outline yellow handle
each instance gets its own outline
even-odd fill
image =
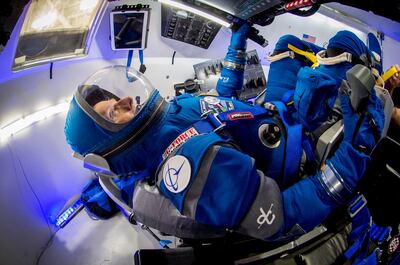
[[[397,68],[394,66],[391,67],[391,68],[382,75],[382,79],[385,81],[386,81],[392,77],[393,75],[397,73]]]
[[[391,68],[384,73],[381,77],[384,82],[385,82],[389,79],[395,74],[398,72],[396,66],[392,66]],[[379,79],[376,81],[377,85],[382,85],[382,83],[380,79]]]

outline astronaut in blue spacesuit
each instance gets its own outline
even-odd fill
[[[65,133],[68,143],[74,151],[82,156],[95,154],[104,158],[115,176],[136,181],[144,179],[157,186],[161,194],[170,200],[181,214],[199,223],[219,228],[232,229],[256,238],[271,239],[289,234],[296,235],[309,231],[319,224],[336,208],[350,198],[364,172],[369,156],[359,151],[355,143],[371,150],[374,144],[364,140],[373,134],[369,122],[362,122],[358,131],[355,125],[359,115],[352,110],[348,96],[343,92],[340,97],[345,129],[343,141],[337,150],[315,174],[307,177],[298,175],[302,155],[301,142],[303,126],[293,122],[285,113],[285,106],[277,101],[272,102],[267,109],[257,106],[252,106],[231,98],[236,90],[242,87],[245,58],[246,36],[249,27],[245,24],[233,34],[217,89],[219,96],[200,96],[183,95],[167,103],[144,76],[137,71],[120,66],[111,67],[98,71],[79,87],[72,100],[65,124]],[[382,114],[376,108],[376,97],[372,94],[367,108],[381,129]]]
[[[316,54],[322,50],[323,48],[309,42],[300,39],[293,35],[285,35],[280,37],[276,44],[272,53],[268,58],[270,65],[267,82],[267,88],[265,98],[265,102],[268,102],[278,100],[283,100],[286,95],[291,95],[289,91],[294,90],[296,86],[298,72],[304,67],[307,66],[312,67],[317,61]],[[282,78],[283,75],[286,78]]]
[[[381,75],[381,69],[380,62],[375,60],[376,56],[381,57],[376,52],[372,52],[354,33],[345,30],[339,32],[329,40],[326,50],[314,44],[302,40],[292,35],[285,35],[280,38],[277,43],[272,54],[268,58],[271,63],[268,78],[265,98],[265,102],[279,100],[286,103],[292,101],[294,104],[295,113],[293,115],[296,121],[304,125],[311,132],[316,130],[334,114],[333,110],[336,102],[340,85],[346,78],[346,72],[352,68],[355,64],[361,64],[366,66],[371,69],[376,69],[377,73]]]

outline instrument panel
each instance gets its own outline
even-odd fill
[[[168,38],[172,39],[193,45],[199,47],[206,49],[208,48],[220,29],[221,25],[199,16],[193,13],[186,11],[181,10],[171,7],[162,4],[162,15],[161,32],[162,36]]]

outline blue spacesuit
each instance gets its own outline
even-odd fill
[[[248,28],[246,24],[233,34],[217,89],[220,96],[209,96],[201,97],[189,95],[179,96],[167,104],[155,89],[150,89],[147,98],[136,105],[133,119],[124,123],[112,123],[112,118],[119,109],[97,111],[98,103],[120,101],[120,95],[105,92],[113,85],[119,86],[149,83],[140,81],[145,78],[134,70],[116,66],[102,71],[106,85],[87,82],[79,88],[71,103],[65,126],[66,138],[73,150],[84,157],[93,153],[104,158],[115,175],[136,180],[145,179],[157,186],[162,195],[169,199],[180,213],[199,223],[219,228],[235,229],[242,233],[261,239],[279,238],[283,235],[296,235],[310,230],[320,223],[337,207],[348,200],[364,172],[369,157],[355,148],[351,143],[354,136],[359,144],[373,148],[364,142],[365,137],[354,135],[357,130],[353,125],[358,116],[352,109],[347,96],[341,95],[345,130],[344,140],[333,156],[312,176],[299,176],[299,166],[302,154],[301,141],[303,129],[301,124],[296,123],[286,114],[285,105],[277,101],[271,103],[268,109],[247,104],[231,98],[235,90],[242,87],[245,58],[245,47]],[[379,129],[382,118],[375,108],[373,94],[367,110],[373,113]],[[371,129],[367,121],[360,124],[360,134],[368,134]],[[112,84],[106,82],[115,74],[120,74],[122,81]],[[102,100],[90,104],[94,95]],[[88,79],[99,81],[99,73],[96,78]],[[131,102],[127,108],[133,110]]]
[[[273,53],[268,58],[271,64],[269,69],[267,83],[267,88],[265,97],[265,101],[268,102],[277,100],[281,100],[287,95],[287,92],[295,89],[297,80],[297,74],[302,67],[308,66],[310,67],[317,63],[315,54],[324,49],[312,43],[301,40],[295,36],[291,35],[285,35],[280,38],[275,46]]]
[[[326,121],[332,114],[342,80],[346,80],[346,72],[352,67],[357,64],[361,64],[371,68],[378,68],[379,73],[379,65],[373,57],[380,57],[376,52],[372,53],[362,41],[353,33],[349,31],[341,31],[330,39],[326,50],[314,44],[303,41],[292,35],[284,35],[278,40],[273,53],[269,58],[271,62],[268,78],[265,98],[265,102],[277,100],[287,102],[293,101],[296,112],[292,114],[296,121],[302,124],[310,131],[314,131]]]
[[[295,115],[297,120],[303,124],[312,131],[318,128],[322,123],[326,121],[330,113],[334,106],[342,80],[346,80],[346,72],[356,64],[362,64],[370,67],[370,51],[366,46],[354,33],[347,31],[340,31],[333,37],[329,41],[326,51],[321,51],[317,54],[318,66],[314,69],[307,67],[302,68],[299,72],[294,95],[294,105],[297,111]]]

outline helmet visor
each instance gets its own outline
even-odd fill
[[[144,75],[133,68],[122,66],[110,66],[96,72],[80,85],[76,94],[78,101],[88,114],[97,121],[104,118],[104,121],[98,123],[103,124],[108,122],[114,124],[126,124],[130,121],[141,111],[142,107],[147,101],[154,90],[154,88],[149,81]],[[99,115],[92,115],[93,111]],[[88,111],[89,107],[93,110]]]

